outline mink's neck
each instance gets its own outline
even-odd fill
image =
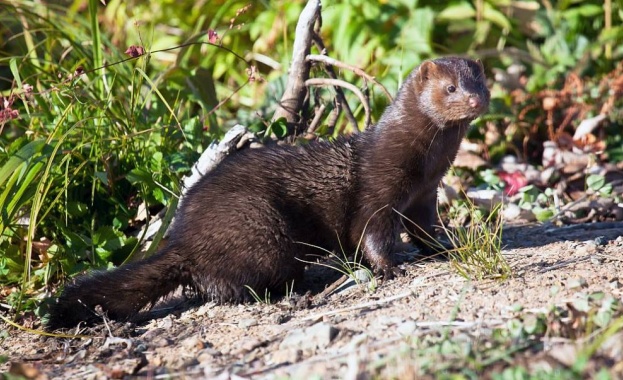
[[[387,167],[393,167],[419,171],[419,175],[427,177],[432,176],[436,177],[440,173],[445,172],[454,159],[460,143],[469,125],[469,121],[461,121],[442,123],[443,115],[431,117],[423,109],[418,100],[418,94],[413,91],[410,78],[402,87],[395,100],[386,110],[377,124],[365,132],[366,149],[369,164]]]

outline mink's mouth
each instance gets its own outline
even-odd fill
[[[470,122],[486,113],[488,107],[479,107],[481,108],[477,109],[470,108],[462,110],[463,112],[458,113],[456,117],[450,118],[456,121],[461,121],[461,122],[465,121]]]

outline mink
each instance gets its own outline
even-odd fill
[[[176,220],[166,245],[152,256],[108,271],[97,271],[84,275],[67,285],[51,307],[46,328],[51,330],[101,320],[98,309],[114,320],[129,320],[181,286],[193,288],[206,299],[225,303],[249,301],[249,287],[261,295],[266,290],[279,292],[285,289],[286,284],[303,277],[306,261],[327,251],[352,252],[359,248],[374,271],[388,279],[396,272],[392,249],[402,228],[401,214],[414,223],[404,223],[418,245],[424,246],[423,240],[434,232],[433,227],[437,220],[436,206],[438,185],[455,157],[460,143],[471,121],[486,112],[490,97],[482,64],[478,61],[453,57],[425,61],[412,71],[376,125],[349,137],[341,137],[332,142],[316,141],[300,146],[274,146],[240,151],[228,157],[189,189],[176,216]]]

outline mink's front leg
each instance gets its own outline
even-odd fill
[[[393,256],[392,250],[396,240],[398,221],[397,215],[390,206],[380,210],[370,217],[363,233],[363,238],[361,243],[366,260],[371,264],[375,272],[381,274],[384,280],[388,280],[398,275],[404,274],[402,270],[396,266]]]

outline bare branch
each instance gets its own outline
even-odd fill
[[[274,114],[273,121],[284,117],[289,124],[298,122],[298,114],[301,109],[306,93],[305,80],[309,79],[310,63],[304,58],[310,53],[314,25],[320,14],[321,6],[321,0],[308,0],[307,4],[301,13],[297,24],[292,56],[292,60],[289,72],[286,88],[277,109]]]
[[[341,105],[349,122],[355,127],[355,132],[358,132],[357,122],[341,88],[335,87],[337,104]],[[323,54],[327,54],[327,50],[322,39],[317,32],[312,35],[313,41],[317,47]],[[326,67],[326,71],[331,79],[338,79],[336,74],[332,66]],[[336,118],[333,123],[337,122]]]
[[[321,104],[316,108],[314,118],[307,129],[306,133],[314,133],[320,123],[323,114],[326,107],[324,104]]]
[[[354,85],[345,81],[337,79],[327,78],[312,78],[305,81],[305,86],[337,86],[346,88],[353,92],[360,100],[364,108],[365,114],[365,127],[367,128],[370,124],[371,121],[370,106],[367,100],[361,91]],[[356,123],[353,127],[357,128]]]
[[[387,89],[379,82],[372,76],[368,74],[359,68],[342,62],[326,55],[322,55],[310,54],[305,58],[309,61],[321,62],[325,64],[349,70],[353,71],[353,72],[366,80],[371,82],[380,87],[391,103],[393,100],[393,98]]]

